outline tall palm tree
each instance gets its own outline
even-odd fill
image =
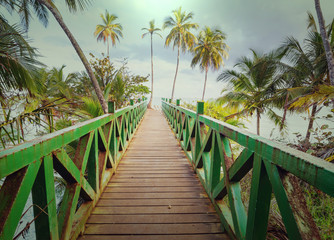
[[[208,71],[210,67],[214,71],[219,70],[224,63],[223,58],[227,59],[228,55],[227,51],[229,48],[225,42],[226,36],[221,30],[217,29],[212,29],[207,26],[199,33],[198,39],[198,43],[193,51],[195,57],[192,59],[191,66],[194,67],[198,64],[200,65],[200,69],[205,72],[205,78],[203,90],[202,101],[204,101],[204,97],[206,88],[207,78]]]
[[[325,23],[320,5],[320,1],[319,0],[315,0],[315,6],[318,18],[320,31],[321,36],[325,51],[327,63],[328,64],[329,76],[331,85],[333,85],[334,87],[334,58],[333,53],[326,31]]]
[[[75,38],[66,25],[59,11],[56,7],[53,0],[0,0],[0,4],[6,4],[8,10],[9,9],[14,10],[19,13],[24,23],[28,26],[31,15],[32,8],[41,22],[46,26],[48,22],[48,14],[47,9],[51,12],[54,17],[69,39],[72,45],[76,51],[84,66],[89,76],[95,91],[98,99],[105,114],[108,112],[108,107],[102,92],[89,63],[82,50]],[[71,12],[74,12],[78,10],[82,10],[86,8],[90,0],[65,0],[65,2]]]
[[[151,95],[150,100],[148,106],[148,108],[152,108],[151,107],[153,96],[153,89],[154,91],[153,84],[153,49],[153,35],[155,34],[161,37],[162,38],[161,34],[160,34],[157,32],[162,30],[160,28],[155,28],[154,20],[151,20],[149,23],[149,28],[142,28],[142,30],[148,31],[142,35],[142,39],[143,38],[147,35],[150,34],[151,42]]]
[[[275,124],[280,124],[282,118],[276,114],[271,108],[274,104],[273,102],[274,98],[273,97],[277,89],[279,89],[281,82],[278,80],[273,81],[275,75],[277,70],[275,58],[277,57],[273,52],[265,55],[256,52],[252,50],[253,55],[252,58],[242,57],[235,66],[239,69],[238,71],[234,70],[226,70],[218,76],[217,80],[227,82],[229,87],[223,96],[217,100],[224,102],[233,107],[238,107],[243,106],[243,110],[226,118],[233,117],[240,114],[252,114],[256,113],[257,125],[257,134],[260,135],[260,122],[261,114],[266,113],[269,118],[275,122]]]
[[[198,29],[198,23],[191,23],[190,21],[193,17],[194,14],[191,12],[187,14],[185,11],[183,13],[181,7],[180,8],[172,11],[173,17],[170,16],[166,18],[163,25],[163,29],[167,28],[171,28],[171,29],[165,40],[165,46],[168,47],[173,41],[173,50],[177,45],[178,51],[177,58],[177,62],[175,75],[173,83],[171,98],[173,100],[174,96],[174,92],[177,75],[178,71],[180,54],[180,49],[184,54],[188,50],[192,48],[197,41],[197,39],[194,34],[189,31],[192,29]]]
[[[109,58],[109,37],[113,46],[117,45],[116,44],[116,40],[119,41],[119,37],[123,37],[122,29],[123,31],[123,29],[120,23],[114,23],[114,21],[118,18],[117,16],[113,14],[109,14],[109,13],[106,9],[105,14],[106,15],[100,14],[100,16],[103,22],[103,24],[98,24],[94,33],[94,36],[97,37],[98,42],[104,40],[104,44],[107,40],[107,55]]]

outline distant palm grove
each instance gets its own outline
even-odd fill
[[[150,41],[150,49],[146,50],[150,58],[150,74],[143,76],[132,72],[128,65],[127,59],[117,63],[113,57],[113,50],[126,36],[121,22],[111,8],[100,14],[95,29],[88,29],[96,39],[98,44],[105,44],[106,49],[100,56],[90,53],[87,59],[75,37],[68,28],[54,2],[46,0],[0,0],[1,10],[20,15],[21,23],[12,24],[0,12],[0,102],[1,106],[0,145],[2,149],[21,143],[34,137],[49,133],[71,126],[76,123],[108,113],[108,102],[114,102],[117,109],[127,106],[131,100],[138,102],[149,96],[148,108],[153,108],[154,78],[154,68],[160,68],[154,61],[153,43],[156,37],[164,38],[164,47],[175,50],[176,63],[174,76],[169,83],[171,91],[168,97],[172,103],[175,102],[175,90],[178,86],[178,76],[182,54],[188,54],[193,57],[188,66],[193,69],[198,67],[203,74],[203,81],[199,87],[202,95],[193,97],[204,101],[209,98],[207,89],[208,73],[214,71],[219,73],[215,82],[224,83],[220,98],[208,100],[205,104],[205,114],[242,128],[244,120],[254,116],[257,136],[263,132],[261,119],[265,116],[273,122],[280,134],[274,137],[284,143],[302,151],[312,154],[329,162],[334,162],[334,62],[333,58],[334,46],[334,17],[327,26],[324,22],[319,2],[315,0],[317,16],[307,13],[307,25],[302,43],[293,36],[282,36],[282,44],[268,52],[264,52],[259,49],[251,49],[239,56],[233,68],[223,68],[229,57],[228,33],[218,26],[222,23],[212,26],[201,26],[195,20],[195,14],[180,7],[171,12],[160,25],[153,19],[142,27],[142,41]],[[46,66],[39,56],[38,49],[31,46],[27,33],[33,16],[46,27],[52,14],[73,46],[86,71],[65,74],[66,66]],[[311,211],[321,234],[326,239],[334,239],[334,232],[325,230],[334,228],[334,213],[331,209],[331,220],[324,221],[321,215],[323,211],[321,202],[311,199],[322,199],[333,207],[334,201],[311,189],[307,189],[309,204],[317,206]],[[291,115],[304,115],[308,125],[304,132],[295,133],[297,141],[292,142],[283,141],[288,131],[294,131],[287,127]],[[77,0],[75,1],[61,1],[72,12],[85,10],[89,1]],[[193,104],[184,103],[183,107],[194,109]],[[322,124],[315,124],[320,119]]]

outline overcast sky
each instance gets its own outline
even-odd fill
[[[238,58],[244,55],[249,55],[249,47],[262,52],[267,52],[280,45],[286,36],[293,36],[302,41],[307,32],[306,27],[307,11],[311,11],[315,17],[314,0],[162,0],[102,0],[92,1],[91,5],[86,11],[73,14],[68,12],[64,6],[63,0],[54,1],[62,14],[65,22],[76,38],[88,58],[90,53],[100,56],[106,52],[106,45],[102,42],[97,42],[93,35],[96,25],[102,23],[100,16],[106,10],[118,16],[118,22],[122,24],[124,37],[115,48],[110,48],[110,56],[112,60],[128,58],[130,70],[135,74],[146,75],[150,74],[150,41],[149,37],[142,39],[141,35],[145,32],[140,29],[149,26],[149,21],[155,19],[156,26],[161,28],[164,20],[172,11],[180,6],[187,12],[194,12],[193,22],[199,23],[201,29],[206,25],[212,27],[220,27],[227,35],[227,43],[230,47],[229,58],[225,62],[225,68],[232,68]],[[83,70],[83,66],[66,36],[50,14],[50,21],[47,29],[36,20],[32,21],[29,31],[29,36],[32,40],[32,45],[38,48],[42,56],[41,61],[50,67],[59,67],[65,63],[67,73]],[[169,30],[165,29],[162,33],[163,39],[155,35],[154,42],[154,65],[155,97],[170,97],[173,79],[175,73],[177,50],[173,51],[171,47],[165,49],[164,42]],[[191,54],[181,55],[180,64],[175,93],[175,98],[201,98],[205,74],[200,72],[198,67],[193,69],[189,66],[192,58]],[[223,69],[216,72],[209,72],[206,98],[214,98],[218,97],[223,87],[222,83],[217,83],[216,78]],[[328,23],[334,16],[334,0],[321,0],[321,5],[325,19]],[[9,20],[13,23],[18,19],[14,16]]]

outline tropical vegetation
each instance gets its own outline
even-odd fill
[[[105,15],[101,14],[100,16],[102,20],[103,24],[98,24],[94,33],[94,36],[97,37],[97,41],[102,41],[107,42],[107,55],[109,58],[109,37],[113,46],[115,46],[120,37],[124,37],[122,32],[123,28],[121,24],[119,23],[114,23],[118,18],[115,14],[110,14],[106,9],[105,14]]]
[[[162,30],[160,28],[156,28],[155,25],[154,20],[151,20],[149,23],[149,28],[141,28],[147,32],[143,34],[142,37],[143,39],[146,35],[150,34],[151,46],[151,94],[150,99],[148,104],[148,108],[151,108],[153,96],[154,89],[153,85],[154,87],[153,81],[154,83],[153,72],[153,35],[155,34],[161,37],[162,38],[161,34],[157,32]]]
[[[165,45],[167,47],[171,44],[173,44],[173,51],[176,46],[178,50],[177,57],[176,69],[172,89],[171,98],[173,101],[174,95],[175,85],[178,71],[180,56],[180,49],[184,53],[192,49],[197,42],[197,38],[190,30],[198,29],[199,25],[196,23],[192,23],[191,21],[194,15],[192,12],[188,13],[184,11],[183,12],[180,6],[178,9],[172,11],[172,17],[170,16],[166,18],[163,25],[163,29],[171,28],[170,33],[166,36]]]
[[[226,36],[219,28],[212,29],[206,25],[205,27],[199,34],[197,38],[198,42],[193,50],[193,54],[194,56],[191,63],[191,66],[194,67],[199,64],[201,70],[205,72],[205,78],[202,97],[202,101],[204,101],[207,79],[207,74],[210,67],[213,71],[219,70],[224,64],[223,60],[228,58],[228,52],[229,47],[225,42]]]

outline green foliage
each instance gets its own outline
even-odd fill
[[[226,117],[236,112],[236,109],[228,108],[214,101],[206,101],[204,104],[204,114],[218,120],[225,121],[225,122],[238,127],[244,127],[244,124],[241,122],[242,116],[238,116],[237,118],[231,119],[226,119]],[[181,105],[188,109],[192,109],[190,110],[196,111],[196,105],[191,103],[184,103]]]
[[[41,84],[34,79],[34,73],[42,64],[36,60],[37,56],[36,49],[30,46],[28,42],[24,36],[24,32],[16,25],[9,25],[5,19],[0,14],[0,97],[5,98],[13,89],[26,90],[32,93],[34,93],[42,88]]]
[[[191,63],[191,66],[194,67],[199,64],[201,71],[207,71],[210,66],[213,71],[218,70],[224,63],[224,58],[227,59],[229,54],[227,52],[229,49],[228,45],[225,42],[226,36],[219,28],[212,29],[206,25],[203,30],[201,30],[198,36],[198,43],[193,50],[194,56]]]
[[[116,15],[112,14],[110,14],[106,9],[105,14],[106,15],[100,14],[100,16],[103,22],[103,24],[98,24],[94,33],[94,36],[97,37],[97,41],[102,41],[107,42],[107,56],[109,56],[109,37],[113,46],[117,45],[116,44],[116,41],[119,41],[119,37],[123,37],[122,29],[123,31],[122,25],[119,23],[114,23],[114,21],[116,21],[118,17]]]
[[[334,198],[329,196],[325,194],[313,187],[309,185],[305,184],[303,187],[304,193],[306,200],[307,205],[314,220],[319,230],[321,237],[326,240],[330,240],[334,238],[334,232],[333,228],[334,224]]]
[[[190,22],[194,15],[192,12],[188,13],[184,12],[180,7],[177,9],[172,11],[173,17],[167,17],[164,22],[163,29],[167,28],[171,28],[171,29],[165,40],[165,46],[169,46],[173,42],[173,50],[175,46],[176,47],[183,52],[185,52],[193,47],[197,40],[194,34],[189,31],[193,29],[198,29],[198,24]]]

